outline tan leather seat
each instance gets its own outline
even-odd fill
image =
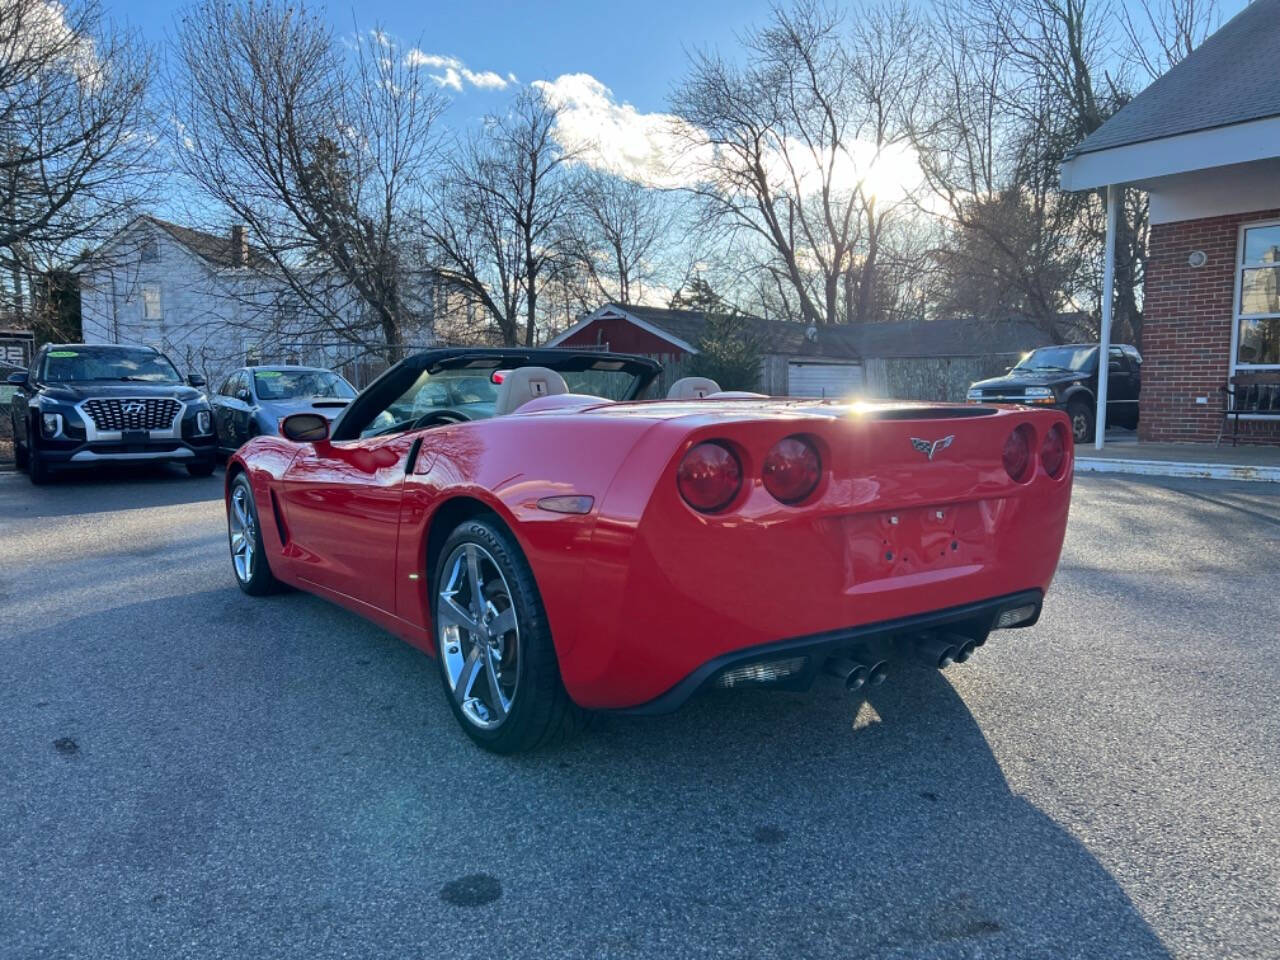
[[[499,416],[511,413],[526,403],[537,398],[568,393],[567,384],[561,375],[555,371],[545,367],[531,366],[516,368],[507,372],[498,390],[495,402],[494,415]]]
[[[720,391],[720,387],[715,381],[705,377],[685,377],[674,382],[668,391],[667,398],[677,400],[701,399]]]

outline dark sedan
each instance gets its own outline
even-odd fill
[[[287,365],[245,367],[229,375],[219,386],[212,398],[215,424],[219,448],[224,452],[233,452],[254,436],[277,435],[280,420],[293,413],[314,412],[333,420],[356,395],[355,389],[337,373],[321,368]]]

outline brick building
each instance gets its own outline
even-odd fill
[[[1148,192],[1151,228],[1144,292],[1143,371],[1139,435],[1142,440],[1166,442],[1213,442],[1219,433],[1224,402],[1221,389],[1236,373],[1280,373],[1280,86],[1274,79],[1274,56],[1280,48],[1280,0],[1255,0],[1184,60],[1167,72],[1074,149],[1061,168],[1063,188],[1073,190],[1107,188],[1110,205],[1118,202],[1121,187],[1136,187]],[[1241,422],[1241,441],[1280,443],[1280,418],[1246,415]]]

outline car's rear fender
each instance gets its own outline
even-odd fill
[[[582,590],[582,569],[594,561],[593,532],[599,506],[624,461],[653,424],[648,421],[604,421],[578,417],[548,416],[499,418],[429,430],[403,491],[398,557],[397,611],[400,618],[429,627],[431,579],[434,575],[428,554],[431,532],[439,516],[452,526],[450,504],[462,500],[480,505],[510,529],[529,562],[547,613],[558,652],[563,659],[582,632],[578,626],[579,609],[585,606]],[[559,512],[538,505],[548,497],[589,496],[593,503],[586,514]]]

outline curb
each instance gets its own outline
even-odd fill
[[[1112,459],[1077,457],[1075,463],[1076,472],[1112,473],[1153,476],[1280,483],[1280,465],[1271,466],[1203,463],[1180,461],[1167,461],[1124,459]]]

